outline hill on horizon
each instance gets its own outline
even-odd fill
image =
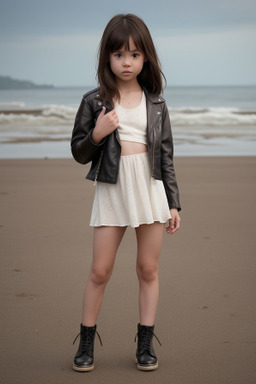
[[[21,80],[15,79],[9,76],[0,76],[0,90],[9,90],[28,89],[47,89],[54,88],[54,86],[52,85],[46,84],[40,85],[28,80]]]

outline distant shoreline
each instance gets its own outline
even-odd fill
[[[9,76],[0,76],[0,91],[9,90],[22,90],[45,89],[51,89],[55,90],[62,89],[94,89],[98,87],[98,84],[84,85],[85,84],[77,85],[64,85],[42,84],[37,84],[29,80],[21,80],[15,79]],[[214,84],[208,85],[190,85],[192,84],[187,85],[167,84],[168,85],[164,88],[164,92],[167,89],[194,89],[217,88],[255,88],[256,84],[235,84],[229,85],[222,84],[212,85]]]
[[[8,76],[0,76],[0,90],[18,90],[45,89],[52,89],[56,88],[53,85],[45,84],[40,85],[28,80],[22,80],[14,79]]]

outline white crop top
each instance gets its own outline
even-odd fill
[[[143,91],[141,101],[139,105],[135,108],[129,109],[122,107],[117,101],[115,104],[115,109],[119,119],[119,125],[118,129],[120,140],[138,142],[143,144],[147,144],[146,134],[147,122],[146,97]]]

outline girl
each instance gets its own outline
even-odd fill
[[[90,225],[94,227],[93,246],[93,259],[83,298],[83,312],[79,347],[73,363],[73,369],[77,371],[91,371],[94,367],[94,340],[96,332],[96,323],[101,306],[105,288],[111,276],[117,251],[127,226],[135,227],[136,232],[138,253],[136,266],[139,285],[139,311],[140,323],[138,324],[136,361],[138,370],[155,370],[159,366],[153,347],[154,325],[158,299],[158,262],[164,231],[164,224],[168,221],[166,232],[173,234],[178,230],[180,223],[178,211],[180,210],[179,195],[173,164],[173,145],[168,110],[164,100],[160,95],[162,91],[162,73],[154,45],[148,28],[140,18],[131,14],[121,14],[112,18],[107,25],[102,37],[99,52],[98,74],[99,88],[84,95],[75,120],[71,143],[72,153],[76,161],[83,164],[92,162],[87,178],[96,182],[96,188],[91,217]]]

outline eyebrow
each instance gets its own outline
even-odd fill
[[[131,50],[127,50],[132,53],[135,52],[139,51],[139,49],[135,48],[137,49]],[[117,49],[117,50],[113,52],[122,52],[123,50],[123,49]],[[124,51],[125,50],[127,49],[124,49]]]

